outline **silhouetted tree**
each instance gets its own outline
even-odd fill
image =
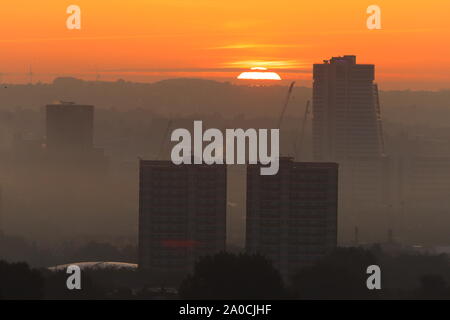
[[[60,271],[56,272],[47,271],[45,274],[45,299],[104,299],[106,296],[105,290],[100,286],[96,284],[87,272],[82,272],[81,281],[81,290],[76,289],[70,290],[67,287],[67,280],[70,275],[64,271]]]
[[[420,286],[418,292],[418,297],[416,298],[423,299],[446,299],[450,298],[450,289],[447,284],[444,278],[440,275],[432,274],[427,274],[429,275],[424,275],[420,277]]]
[[[43,291],[44,281],[42,276],[38,270],[32,269],[29,268],[28,264],[22,262],[18,263],[8,263],[4,261],[0,261],[0,299],[39,299],[43,297]]]
[[[377,290],[370,290],[367,288],[366,281],[369,275],[366,272],[368,266],[376,264],[376,260],[370,251],[358,248],[338,248],[323,258],[317,261],[314,265],[300,269],[293,277],[292,282],[292,292],[294,297],[302,299],[368,299],[377,297]]]
[[[421,276],[429,274],[440,275],[449,283],[450,279],[449,256],[442,254],[419,253],[415,252],[405,251],[404,252],[388,253],[382,252],[384,253],[376,255],[377,260],[382,268],[383,292],[387,289],[392,288],[401,289],[409,293],[409,295],[416,293],[417,290],[418,280]]]
[[[18,236],[11,236],[3,234],[0,234],[0,259],[9,262],[21,262],[25,261],[32,267],[40,267],[53,264],[55,260],[53,256],[49,251],[38,248],[35,243],[31,243],[23,238]]]
[[[268,260],[259,255],[219,253],[215,255],[203,257],[195,264],[193,275],[188,276],[181,284],[179,291],[181,297],[187,299],[277,299],[283,296],[283,287],[281,277],[279,273]]]

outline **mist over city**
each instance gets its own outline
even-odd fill
[[[45,0],[45,6],[33,6],[34,15],[19,14],[17,4],[5,3],[0,28],[11,31],[0,40],[3,47],[0,68],[0,300],[158,300],[169,318],[229,316],[278,317],[284,300],[450,300],[450,47],[441,40],[448,38],[447,4],[434,0],[422,7],[379,0],[378,4],[362,4],[354,0],[321,3],[249,2],[130,1],[127,5],[116,2],[77,0],[77,4],[59,6]]]

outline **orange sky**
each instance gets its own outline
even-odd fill
[[[240,68],[263,66],[276,71],[285,79],[296,79],[300,85],[311,85],[311,65],[336,55],[357,54],[359,63],[376,63],[377,77],[381,89],[431,89],[450,88],[450,0],[409,1],[405,0],[317,0],[313,1],[271,0],[73,0],[20,0],[0,3],[0,70],[4,82],[27,82],[29,78],[26,74],[31,64],[35,81],[51,81],[54,77],[70,75],[93,80],[98,74],[102,80],[115,80],[119,78],[137,81],[148,81],[183,76],[228,80],[237,77]],[[382,8],[382,30],[367,30],[366,25],[366,8],[373,3]],[[66,25],[66,8],[72,4],[80,5],[82,12],[82,30],[67,30]]]

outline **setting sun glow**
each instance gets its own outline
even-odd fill
[[[254,67],[250,69],[253,71],[242,72],[237,78],[237,79],[256,80],[281,80],[281,78],[277,73],[268,71],[267,72],[267,68],[259,67]]]

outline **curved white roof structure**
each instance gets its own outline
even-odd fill
[[[136,270],[138,266],[137,264],[121,262],[111,262],[97,261],[95,262],[77,262],[49,267],[48,269],[52,271],[57,271],[66,270],[68,266],[72,265],[76,265],[82,269],[121,269]]]

